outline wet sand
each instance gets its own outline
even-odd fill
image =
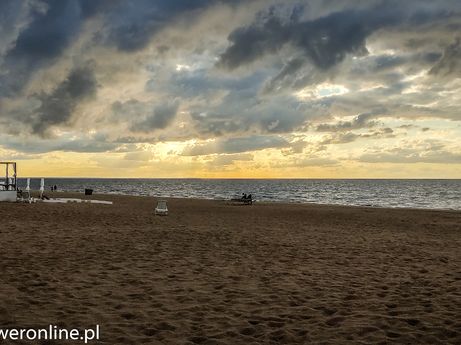
[[[155,198],[119,196],[93,196],[100,199],[115,201],[113,205],[69,204],[0,204],[0,328],[24,327],[41,328],[51,324],[69,328],[84,328],[100,324],[102,344],[424,344],[461,344],[461,212],[447,211],[383,209],[291,204],[258,204],[251,206],[234,206],[218,201],[169,199],[170,216],[153,216]],[[56,344],[60,342],[49,341],[42,344]]]

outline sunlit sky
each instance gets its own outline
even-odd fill
[[[322,1],[220,0],[135,0],[131,1],[93,0],[0,0],[0,160],[18,161],[19,176],[152,177],[329,178],[461,178],[461,1],[447,0],[434,1],[338,0]]]

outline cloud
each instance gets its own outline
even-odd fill
[[[130,128],[132,131],[137,132],[148,133],[156,129],[164,129],[172,123],[178,112],[179,102],[176,100],[159,105],[154,108],[153,112],[140,120],[134,121]]]
[[[32,129],[33,133],[43,136],[47,135],[50,127],[68,123],[71,117],[73,112],[79,103],[96,96],[97,89],[98,85],[91,65],[88,64],[82,67],[77,67],[71,70],[67,78],[63,81],[50,93],[42,93],[37,96],[41,103],[40,107],[34,113],[32,119]]]
[[[0,36],[0,65],[2,60],[5,53],[12,48],[17,37],[24,26],[27,25],[27,17],[28,15],[25,4],[23,2],[14,0],[5,0],[0,2],[0,32],[2,33]]]
[[[385,127],[387,128],[383,128],[376,130],[370,131],[366,133],[342,132],[333,132],[333,134],[329,135],[321,140],[320,143],[322,145],[341,144],[345,144],[353,142],[359,139],[372,139],[389,138],[393,138],[397,136],[391,128]]]
[[[352,121],[341,121],[337,123],[333,124],[323,124],[317,125],[316,130],[320,132],[326,132],[347,131],[357,129],[366,128],[370,128],[376,126],[379,122],[369,120],[377,114],[374,112],[368,112],[370,113],[365,113],[357,115]]]
[[[154,158],[154,154],[152,152],[144,151],[138,151],[136,152],[129,152],[124,155],[124,159],[126,160],[133,161],[142,161],[146,162],[151,160]]]
[[[218,3],[222,3],[235,4],[239,2],[234,0],[196,0],[192,1],[186,0],[153,1],[149,0],[140,0],[132,1],[128,0],[119,2],[114,6],[112,5],[105,17],[105,24],[106,32],[100,33],[104,36],[103,40],[106,44],[115,45],[119,51],[132,52],[140,50],[146,47],[154,36],[181,16],[187,15],[187,20],[191,21],[199,15],[201,10]]]
[[[235,162],[240,161],[249,162],[253,161],[254,156],[251,154],[220,154],[222,155],[218,155],[208,162],[206,163],[210,166],[215,166],[219,167],[224,166],[229,166],[234,164]]]
[[[423,163],[450,164],[461,164],[461,152],[454,151],[446,147],[444,143],[436,141],[427,140],[414,143],[409,143],[405,146],[398,146],[389,148],[385,148],[366,153],[359,157],[359,161],[370,163],[396,163],[400,164]]]
[[[231,90],[217,102],[209,105],[201,105],[192,109],[191,115],[194,127],[199,134],[205,138],[225,136],[231,134],[238,136],[247,135],[251,133],[263,134],[279,134],[288,133],[305,125],[311,115],[301,102],[291,95],[279,95],[271,97],[261,97],[257,94],[257,90],[252,88],[237,90]]]
[[[394,150],[393,152],[389,152],[372,154],[368,153],[360,156],[359,160],[363,162],[372,163],[396,163],[401,164],[424,163],[453,164],[461,164],[461,154],[457,154],[449,151],[440,151],[433,153],[422,153],[415,150]]]
[[[7,72],[0,76],[0,95],[12,95],[21,91],[36,70],[47,66],[54,62],[71,43],[80,31],[83,21],[87,15],[91,14],[89,1],[53,0],[48,0],[43,2],[37,2],[33,1],[31,6],[27,7],[29,9],[28,18],[29,25],[22,30],[4,57],[4,62],[2,68]],[[26,6],[24,2],[15,12],[23,10]],[[83,2],[87,6],[82,6]],[[89,11],[84,11],[85,7]]]
[[[291,16],[284,18],[280,16],[271,8],[266,16],[259,16],[255,22],[248,26],[238,28],[229,35],[228,39],[231,44],[220,57],[219,65],[231,69],[256,61],[266,54],[273,54],[278,52],[288,44],[298,49],[313,65],[322,70],[326,70],[334,66],[343,60],[347,54],[363,55],[367,51],[365,41],[370,35],[380,29],[397,26],[406,23],[420,25],[436,18],[446,16],[445,12],[428,12],[423,9],[410,14],[405,6],[396,11],[394,1],[388,1],[377,6],[355,9],[346,9],[328,14],[311,20],[300,21],[300,15],[294,15],[301,8],[295,7]],[[295,64],[291,64],[289,67],[291,74],[302,66],[299,60],[294,60]]]
[[[348,133],[340,133],[331,135],[326,138],[324,138],[321,142],[322,145],[339,144],[344,144],[352,142],[356,140],[361,137],[361,136],[362,135],[351,132],[346,132]]]
[[[193,145],[186,148],[181,154],[185,156],[196,156],[223,153],[227,154],[247,152],[267,149],[268,148],[281,148],[289,146],[289,142],[281,137],[279,136],[252,136],[248,137],[244,137],[223,139],[219,139],[209,143]]]
[[[119,101],[115,101],[111,106],[111,112],[110,121],[117,123],[127,121],[136,121],[140,117],[147,113],[147,112],[152,111],[153,105],[148,103],[142,102],[136,99],[130,99],[124,102]]]
[[[120,144],[107,141],[107,139],[103,137],[83,135],[77,138],[73,135],[65,135],[55,138],[39,138],[32,136],[24,139],[17,136],[7,135],[0,135],[0,146],[18,152],[29,154],[39,154],[56,151],[70,152],[93,153],[106,152],[116,150]]]
[[[227,166],[249,152],[273,148],[282,162],[311,157],[339,160],[340,151],[352,148],[356,154],[371,154],[370,145],[382,145],[382,155],[401,138],[423,137],[448,141],[459,134],[461,78],[459,64],[461,3],[449,0],[431,1],[362,0],[340,1],[303,0],[283,1],[192,1],[30,0],[18,1],[0,0],[0,97],[0,145],[32,155],[55,151],[76,152],[115,152],[114,159],[133,160],[149,157],[134,153],[145,148],[142,143],[179,147],[195,142],[182,152],[184,161],[213,162]],[[405,133],[402,123],[421,125]],[[459,147],[454,145],[443,149],[456,155]],[[415,151],[425,152],[425,148],[414,146]],[[322,164],[311,159],[306,164]]]
[[[453,44],[451,44],[445,48],[443,55],[437,63],[429,72],[431,74],[444,77],[451,77],[457,76],[461,77],[461,39],[457,38]]]
[[[0,58],[2,50],[6,50],[3,63],[0,63],[4,73],[0,74],[0,95],[12,96],[22,91],[37,70],[48,67],[55,63],[74,42],[79,38],[89,18],[97,17],[101,24],[100,29],[92,35],[92,45],[104,45],[108,47],[115,46],[118,50],[130,53],[144,49],[155,35],[176,20],[183,14],[188,13],[188,21],[196,17],[201,12],[194,12],[220,2],[216,1],[197,0],[193,1],[181,0],[160,1],[140,0],[135,1],[87,0],[46,0],[16,1],[4,0],[1,5],[0,27],[3,36],[0,40]],[[222,1],[233,5],[234,1]]]
[[[328,167],[335,166],[339,165],[339,161],[335,159],[320,157],[309,157],[307,158],[295,159],[287,163],[282,164],[278,167],[290,166],[288,167],[299,167],[297,168],[306,167]]]
[[[285,160],[281,161],[271,161],[269,164],[271,168],[279,169],[280,168],[294,168],[317,167],[332,167],[340,165],[340,161],[331,157],[327,156],[320,155],[318,151],[313,150],[312,152],[301,155],[292,156]]]

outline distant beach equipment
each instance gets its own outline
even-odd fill
[[[41,199],[45,198],[43,197],[45,185],[44,178],[41,178],[40,183],[40,199]]]
[[[0,201],[16,202],[18,190],[17,185],[17,169],[16,162],[0,162],[0,166],[3,168],[5,173],[3,178],[0,177]]]
[[[26,186],[25,190],[22,195],[22,201],[23,201],[31,203],[32,201],[30,193],[30,178],[27,178],[26,182]],[[24,196],[27,195],[27,197]]]
[[[0,201],[17,202],[23,202],[34,203],[38,201],[48,203],[82,203],[99,204],[112,205],[113,201],[95,200],[85,200],[74,198],[50,198],[44,194],[45,188],[45,178],[40,179],[39,199],[31,198],[30,178],[26,178],[26,187],[24,191],[18,189],[17,182],[17,166],[16,162],[0,162],[0,166],[5,166],[5,174],[4,178],[0,178]],[[85,189],[85,195],[92,195],[93,189]],[[51,187],[52,192],[57,190],[57,186],[55,185]]]
[[[168,215],[168,213],[167,202],[164,200],[159,200],[155,209],[155,215]]]

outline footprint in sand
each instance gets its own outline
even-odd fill
[[[132,313],[128,312],[123,312],[125,313],[120,314],[121,317],[127,320],[131,320],[136,318],[136,315]]]
[[[345,319],[346,318],[341,316],[337,316],[329,319],[325,322],[328,326],[334,327],[335,326],[339,326]]]
[[[414,326],[418,326],[416,325],[420,324],[420,320],[416,319],[406,319],[406,321],[409,325]]]
[[[269,327],[274,328],[280,328],[284,326],[285,324],[285,322],[281,321],[269,321],[268,324]]]
[[[148,328],[143,331],[144,335],[151,337],[155,335],[159,332],[159,330],[154,328]]]
[[[209,340],[209,338],[202,336],[193,336],[188,339],[188,340],[195,344],[200,344],[204,343]]]
[[[251,327],[245,327],[240,330],[240,334],[248,336],[254,335],[256,332],[255,328]]]
[[[174,331],[178,328],[177,327],[167,322],[161,322],[157,324],[157,329],[160,330]]]
[[[398,338],[402,335],[400,334],[395,332],[389,331],[387,331],[386,334],[387,337],[389,338],[396,339],[394,338]]]

